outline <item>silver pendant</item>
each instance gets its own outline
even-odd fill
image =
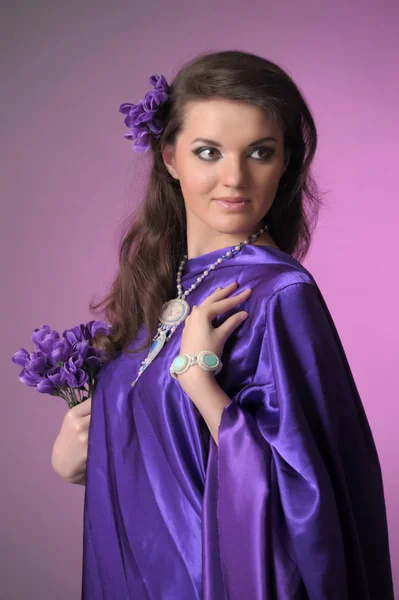
[[[178,325],[185,320],[190,310],[190,306],[183,298],[177,298],[164,303],[162,310],[161,315],[159,319],[164,325],[169,326]]]
[[[152,362],[159,353],[163,347],[165,343],[166,339],[166,332],[162,331],[157,339],[153,341],[148,355],[146,359],[145,360],[146,366]]]
[[[153,341],[148,354],[144,361],[143,361],[136,378],[131,384],[133,388],[141,375],[144,371],[151,363],[159,353],[165,344],[166,340],[166,331],[161,331],[158,337]]]
[[[163,304],[161,315],[159,318],[160,322],[169,328],[166,330],[161,330],[158,334],[157,338],[153,341],[147,356],[140,367],[138,375],[131,385],[133,387],[143,372],[151,363],[159,353],[169,338],[175,327],[185,320],[190,310],[190,306],[184,299],[176,298]]]

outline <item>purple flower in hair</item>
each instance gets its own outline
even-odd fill
[[[150,83],[154,86],[154,89],[146,93],[144,98],[139,104],[125,103],[120,105],[119,112],[126,115],[124,121],[126,125],[131,131],[123,136],[127,139],[134,141],[133,149],[138,152],[142,153],[147,151],[150,147],[150,135],[158,139],[163,129],[163,124],[161,119],[156,116],[158,109],[162,105],[168,100],[170,88],[164,76],[162,75],[152,75],[149,79]]]

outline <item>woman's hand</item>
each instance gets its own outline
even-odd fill
[[[56,473],[70,483],[76,483],[84,485],[85,481],[86,465],[88,446],[88,436],[91,414],[91,398],[88,399],[68,410],[64,418],[61,429],[55,441],[52,452],[51,464]]]
[[[214,329],[211,321],[218,315],[227,311],[246,300],[250,295],[252,291],[249,287],[239,294],[228,298],[226,297],[236,289],[238,283],[234,282],[224,288],[219,288],[212,293],[198,306],[194,305],[190,314],[186,319],[182,334],[182,340],[179,354],[196,354],[202,350],[209,350],[221,357],[226,340],[231,334],[245,319],[249,315],[244,311],[240,311],[231,316],[222,324]],[[196,365],[190,367],[188,371],[177,377],[184,390],[184,385],[195,377],[212,375]]]

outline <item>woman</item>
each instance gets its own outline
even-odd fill
[[[149,78],[154,88],[139,105],[120,105],[137,152],[151,150],[152,164],[146,196],[121,244],[119,271],[109,295],[92,310],[104,305],[112,328],[109,336],[97,341],[107,356],[93,392],[86,474],[82,598],[97,600],[101,598],[168,600],[352,599],[393,599],[384,495],[380,464],[370,428],[337,331],[314,277],[298,262],[307,254],[321,199],[309,169],[317,146],[316,128],[306,101],[290,77],[280,67],[258,56],[236,50],[204,54],[182,67],[170,86],[162,75]]]

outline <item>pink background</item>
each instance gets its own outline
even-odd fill
[[[84,487],[68,484],[53,472],[50,462],[52,448],[68,406],[62,399],[39,394],[18,381],[19,368],[10,361],[13,353],[21,347],[33,349],[30,337],[34,328],[46,323],[60,331],[93,318],[88,309],[89,300],[104,294],[115,272],[119,227],[140,194],[148,159],[134,153],[124,136],[126,129],[118,109],[121,102],[138,102],[150,88],[149,75],[163,73],[169,80],[185,61],[206,50],[237,49],[257,53],[278,63],[294,78],[312,108],[320,139],[313,171],[327,195],[311,250],[304,263],[320,286],[339,331],[373,431],[383,471],[394,575],[399,586],[399,512],[397,422],[399,417],[398,370],[398,204],[397,185],[399,78],[397,37],[399,5],[394,0],[338,2],[250,2],[243,11],[241,1],[192,3],[73,1],[63,3],[14,1],[2,4],[0,47],[1,63],[1,235],[3,340],[1,350],[3,407],[0,422],[0,454],[2,458],[0,596],[7,599],[80,598]]]

